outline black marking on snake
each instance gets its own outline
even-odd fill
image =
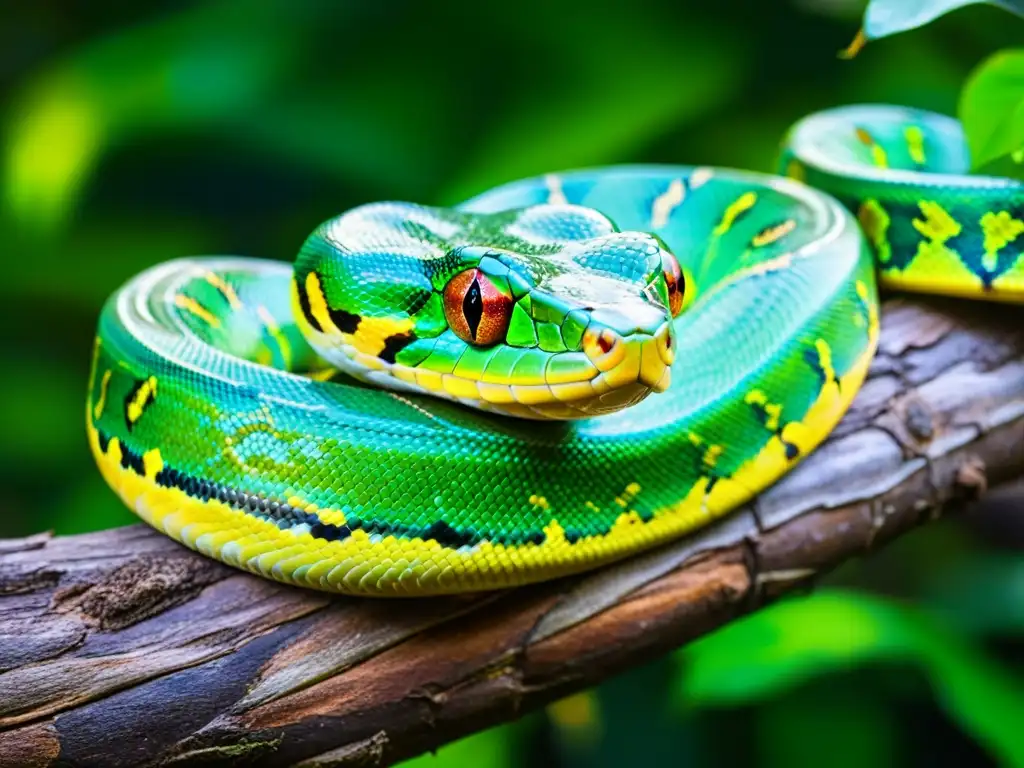
[[[300,310],[308,323],[316,330],[322,333],[324,329],[313,315],[310,304],[308,294],[305,288],[303,281],[296,279],[295,284]]]
[[[447,523],[443,521],[435,521],[423,534],[423,539],[431,539],[436,541],[443,546],[455,549],[473,544],[474,536],[470,533],[465,531],[459,532]]]
[[[125,397],[124,402],[124,419],[129,432],[133,431],[135,425],[150,404],[154,403],[155,397],[155,391],[151,385],[144,400],[140,405],[140,413],[139,418],[133,421],[130,417],[129,412],[130,407],[135,400],[141,388],[149,383],[149,377],[144,379],[136,380]]]
[[[378,357],[386,362],[393,364],[395,363],[397,353],[416,340],[417,338],[415,333],[411,331],[406,333],[393,334],[385,339],[384,347],[379,354]]]
[[[351,534],[351,529],[346,525],[339,526],[334,524],[319,522],[310,526],[310,534],[316,538],[328,541],[339,541],[349,537]]]
[[[750,402],[749,404],[759,422],[767,428],[768,413],[763,405],[757,402]],[[775,432],[772,430],[774,435]]]
[[[782,436],[786,424],[780,420],[780,425],[777,429],[773,430],[767,427],[768,415],[767,411],[763,405],[752,401],[750,405],[755,415],[761,423],[767,429],[778,439],[783,446],[787,460],[792,461],[798,457],[800,452],[798,446],[785,440]],[[710,491],[710,482],[707,490]]]
[[[140,476],[144,476],[144,463],[141,455],[122,443],[121,446],[121,466],[126,469],[130,469]]]
[[[803,359],[813,371],[818,379],[822,388],[828,383],[829,379],[824,368],[821,364],[817,350],[813,348],[803,350]]]
[[[260,495],[237,491],[222,484],[192,476],[185,472],[165,465],[153,480],[158,486],[178,489],[190,496],[205,501],[215,499],[234,508],[269,521],[284,529],[303,524],[308,525],[313,536],[324,540],[333,541],[345,539],[351,534],[350,527],[322,522],[317,515]],[[122,442],[120,463],[123,468],[131,471],[141,477],[146,476],[142,455]],[[105,454],[109,448],[111,437],[104,432],[98,431],[98,444]]]
[[[1001,273],[995,271],[991,271],[982,266],[975,273],[982,283],[982,288],[984,292],[991,292],[994,288],[993,281],[1000,276]]]
[[[445,521],[436,521],[427,526],[413,526],[383,521],[364,521],[353,517],[343,526],[322,521],[316,513],[308,512],[272,498],[237,490],[223,484],[195,477],[181,470],[165,465],[155,477],[154,482],[161,487],[178,489],[190,496],[205,501],[215,499],[231,507],[273,523],[281,529],[288,529],[297,525],[308,524],[310,534],[316,538],[327,541],[339,541],[348,538],[354,530],[361,529],[368,533],[407,539],[435,540],[443,546],[454,549],[466,546],[475,546],[485,541],[507,545],[542,544],[547,537],[543,531],[517,533],[481,532],[474,529],[457,530]],[[144,462],[141,455],[121,442],[121,466],[141,477],[145,476]],[[112,437],[98,430],[98,442],[105,454]]]
[[[361,319],[359,315],[340,309],[332,308],[327,301],[326,293],[323,298],[327,308],[329,318],[339,331],[348,334],[354,334]],[[312,313],[308,295],[303,282],[296,279],[296,286],[300,308],[307,320],[313,328],[322,333],[325,330]],[[317,283],[322,286],[323,282],[319,272],[313,272],[317,278]]]
[[[368,533],[383,536],[393,536],[403,539],[412,539],[433,540],[445,547],[453,549],[475,546],[485,541],[505,545],[542,544],[546,538],[544,531],[531,531],[520,533],[486,532],[473,529],[458,530],[445,521],[436,521],[427,526],[405,525],[397,522],[381,521],[364,521],[353,518],[347,521],[351,529],[362,529]]]
[[[352,313],[345,310],[328,307],[328,313],[333,324],[342,332],[350,335],[355,333],[360,322],[361,318],[358,314]]]
[[[463,300],[463,313],[473,339],[476,340],[479,326],[483,313],[483,308],[482,295],[478,280],[475,277],[472,283],[467,290]]]

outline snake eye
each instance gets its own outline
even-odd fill
[[[684,305],[685,281],[679,264],[675,256],[667,251],[662,251],[662,265],[666,280],[669,302],[669,309],[672,316],[676,317],[681,311]]]
[[[449,326],[460,339],[477,346],[488,346],[504,339],[508,328],[513,306],[512,299],[496,287],[492,281],[478,269],[470,269],[455,275],[444,288],[444,311]]]

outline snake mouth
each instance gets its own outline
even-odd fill
[[[582,341],[582,350],[601,373],[606,384],[613,388],[624,388],[637,387],[656,392],[665,392],[671,383],[671,368],[675,355],[671,321],[665,321],[653,334],[640,331],[624,336],[607,327],[588,329]]]
[[[663,392],[668,389],[671,382],[671,366],[675,359],[674,340],[670,322],[664,322],[652,337],[641,344],[641,357],[640,382],[649,386],[655,392]]]

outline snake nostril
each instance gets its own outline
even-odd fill
[[[624,359],[627,353],[627,345],[622,337],[615,331],[609,328],[591,327],[585,332],[582,342],[582,349],[599,370],[606,371],[615,367]]]

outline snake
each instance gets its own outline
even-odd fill
[[[320,224],[302,244],[293,263],[233,256],[181,258],[145,269],[112,294],[100,313],[86,408],[88,440],[102,476],[127,506],[152,527],[210,558],[279,582],[353,596],[407,597],[495,590],[585,572],[689,535],[752,500],[809,455],[835,428],[867,375],[880,337],[880,288],[1010,302],[1024,301],[1024,187],[1011,179],[972,175],[964,133],[955,118],[897,105],[850,105],[798,119],[782,141],[777,175],[698,166],[617,165],[553,173],[503,184],[450,208],[399,202],[368,202]]]

